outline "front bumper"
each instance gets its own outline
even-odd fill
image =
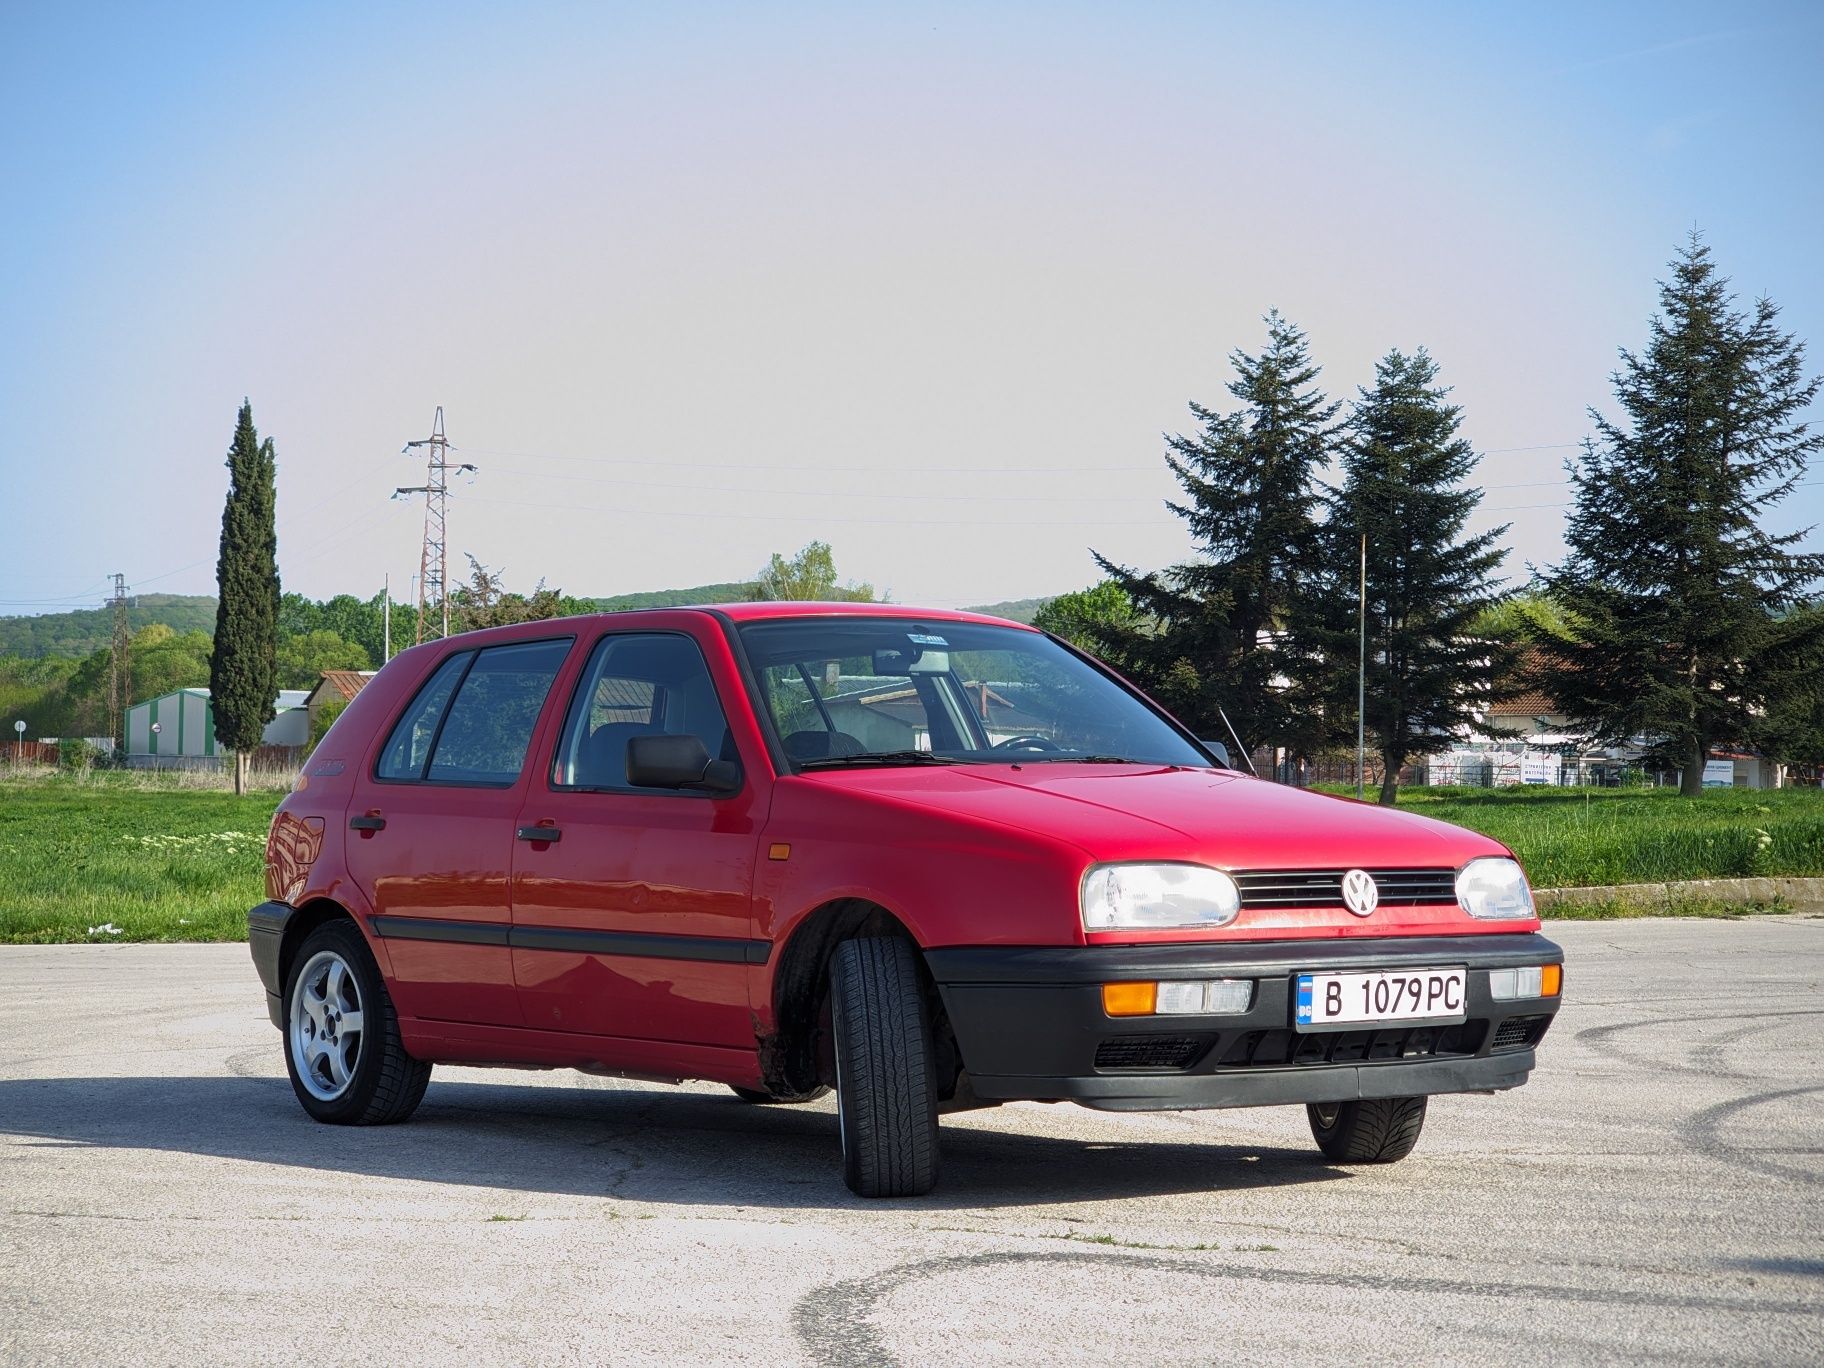
[[[1491,969],[1563,963],[1561,947],[1535,932],[1470,936],[1091,947],[973,947],[930,950],[926,956],[949,1018],[972,1090],[982,1100],[1066,1099],[1107,1111],[1238,1107],[1505,1089],[1524,1084],[1534,1064],[1536,1047],[1558,1010],[1560,997],[1496,1001],[1488,989]],[[1461,1024],[1366,1027],[1301,1033],[1294,1029],[1294,976],[1299,973],[1458,966],[1469,968],[1466,1020]],[[1246,1014],[1110,1017],[1103,1011],[1100,986],[1107,981],[1253,978],[1253,1005]]]
[[[283,1027],[282,1005],[281,954],[286,926],[296,911],[289,904],[267,900],[248,912],[249,943],[252,959],[266,992],[270,1019],[275,1026]]]

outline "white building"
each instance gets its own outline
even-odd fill
[[[218,747],[209,689],[186,687],[134,705],[128,710],[126,730],[126,761],[129,766],[178,768],[214,766],[225,753]],[[301,747],[308,742],[309,722],[304,706],[308,691],[282,690],[275,701],[275,718],[263,731],[262,746]]]

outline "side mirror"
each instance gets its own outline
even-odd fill
[[[690,789],[722,794],[733,793],[741,787],[740,768],[732,762],[711,759],[703,739],[693,734],[663,734],[632,737],[627,744],[626,770],[628,781],[632,786],[678,790]]]
[[[1233,766],[1228,748],[1223,742],[1204,738],[1200,743],[1207,751],[1211,752],[1224,767],[1233,769]]]

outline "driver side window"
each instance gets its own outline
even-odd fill
[[[556,789],[658,793],[656,789],[635,789],[626,778],[627,742],[637,736],[693,734],[701,738],[710,756],[733,761],[738,759],[723,710],[701,650],[690,637],[674,633],[628,633],[605,637],[594,649],[573,697],[554,761],[551,782]]]

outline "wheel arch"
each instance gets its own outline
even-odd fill
[[[954,1039],[914,930],[890,909],[869,898],[835,897],[817,906],[797,920],[777,950],[771,978],[772,1030],[759,1040],[761,1075],[770,1089],[783,1096],[800,1095],[833,1082],[828,1041],[828,978],[830,961],[838,944],[861,937],[891,937],[905,940],[917,954],[941,1065],[955,1059]],[[943,1067],[939,1072],[946,1089],[954,1077],[955,1067]]]
[[[278,959],[279,991],[281,995],[285,993],[298,950],[310,934],[325,924],[338,920],[347,920],[367,939],[365,930],[349,909],[329,898],[319,897],[304,902],[286,922]]]

